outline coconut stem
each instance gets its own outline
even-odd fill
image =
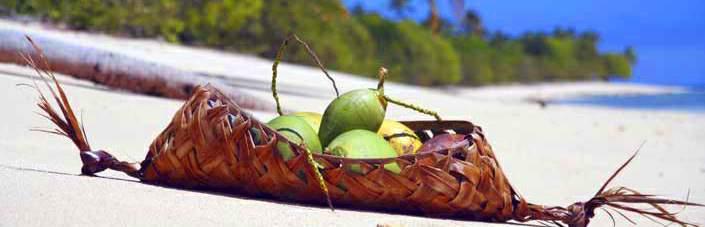
[[[380,67],[378,71],[378,75],[379,79],[377,87],[379,94],[383,96],[384,94],[384,85],[385,79],[388,73],[388,70],[384,67]]]
[[[328,188],[322,175],[317,167],[312,154],[308,149],[304,149],[304,150],[306,154],[307,161],[310,165],[316,177],[320,187],[324,193],[326,197],[329,208],[333,211],[334,211],[334,207],[333,207]]]
[[[334,210],[327,186],[322,175],[318,169],[316,163],[313,158],[311,151],[307,148],[305,142],[304,144],[304,139],[299,133],[292,129],[288,128],[281,128],[276,131],[285,131],[290,132],[296,135],[302,142],[299,146],[302,146],[304,151],[306,155],[307,161],[310,165],[313,172],[316,177],[320,187],[324,193],[326,197],[329,207]]]
[[[383,94],[383,98],[389,102],[390,102],[403,107],[414,110],[421,113],[432,116],[437,120],[440,121],[442,120],[438,113],[434,111],[429,110],[416,105],[403,102],[404,101],[397,100]]]
[[[316,177],[320,187],[324,193],[326,197],[329,207],[334,210],[327,186],[322,175],[318,169],[316,163],[313,158],[311,151],[307,148],[305,142],[304,144],[304,139],[299,133],[292,129],[288,128],[280,128],[276,131],[285,131],[290,132],[296,135],[302,142],[299,146],[302,146],[304,151],[306,155],[307,161],[311,166],[313,172]]]
[[[307,52],[311,57],[316,65],[320,68],[325,75],[331,82],[336,94],[336,97],[339,96],[339,91],[336,84],[335,80],[330,76],[328,72],[322,64],[319,58],[306,42],[302,40],[295,34],[290,34],[282,43],[279,48],[276,54],[274,64],[273,62],[272,69],[273,73],[272,75],[271,90],[277,106],[277,111],[279,115],[283,115],[278,95],[276,88],[277,68],[280,62],[283,55],[284,51],[288,45],[289,41],[293,39],[299,43],[304,46]]]

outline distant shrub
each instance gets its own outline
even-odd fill
[[[632,73],[631,68],[631,64],[628,57],[620,54],[610,53],[604,56],[604,60],[606,71],[606,75],[612,75],[617,76],[621,78],[628,78]]]
[[[176,8],[180,9],[178,14],[184,25],[183,33],[181,34],[181,38],[188,42],[224,48],[229,48],[234,41],[239,39],[240,30],[244,27],[249,20],[255,20],[260,17],[264,6],[264,2],[260,0],[228,0],[206,1],[191,1],[161,0],[175,2]]]
[[[281,42],[286,38],[289,33],[295,33],[308,42],[316,52],[326,66],[330,68],[351,72],[367,74],[374,73],[372,51],[374,47],[369,32],[350,17],[341,2],[324,0],[304,1],[271,0],[266,2],[268,8],[262,12],[264,16],[258,22],[259,32],[250,32],[257,38],[255,42],[268,45],[260,53],[269,58],[273,57]],[[291,45],[285,56],[285,60],[307,64],[311,64],[312,60],[300,45]]]
[[[464,37],[457,37],[453,38],[453,43],[460,56],[460,59],[462,67],[462,76],[464,84],[480,85],[492,83],[495,79],[494,71],[491,61],[495,50],[491,48],[488,43],[479,37],[475,36],[466,36]]]
[[[383,19],[378,15],[364,15],[357,19],[366,26],[375,38],[377,46],[377,56],[384,65],[390,69],[390,79],[424,85],[432,85],[455,84],[461,80],[459,58],[449,41],[441,36],[435,36],[427,29],[414,22],[406,21],[396,23]]]

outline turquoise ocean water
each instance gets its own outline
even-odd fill
[[[587,105],[604,106],[614,108],[636,109],[659,110],[666,110],[681,111],[701,113],[705,113],[705,86],[695,86],[690,88],[688,92],[679,94],[647,95],[621,96],[592,96],[569,99],[559,100],[553,103],[564,105]]]

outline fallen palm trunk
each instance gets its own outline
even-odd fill
[[[113,88],[144,94],[185,100],[189,98],[197,85],[209,83],[224,92],[225,95],[235,101],[240,107],[248,109],[269,111],[273,109],[269,102],[240,92],[216,78],[207,78],[196,73],[184,71],[168,66],[145,61],[139,59],[102,50],[63,42],[44,37],[35,36],[34,41],[43,47],[45,57],[52,62],[50,69],[48,64],[37,64],[38,69],[56,72],[72,76],[79,79],[87,80]],[[5,62],[23,65],[28,64],[19,53],[29,53],[33,59],[40,59],[27,42],[24,34],[16,31],[0,29],[0,62]]]
[[[605,190],[610,181],[632,160],[633,156],[613,174],[592,199],[565,207],[530,204],[518,194],[505,176],[481,128],[467,121],[423,121],[401,122],[424,136],[423,143],[430,145],[416,154],[382,159],[353,159],[313,153],[313,160],[307,160],[306,148],[290,142],[280,133],[253,118],[217,89],[211,86],[196,87],[193,95],[176,113],[167,127],[152,143],[144,160],[140,164],[119,161],[107,152],[91,148],[62,88],[52,75],[48,74],[53,80],[56,91],[47,83],[52,96],[59,105],[60,113],[54,109],[45,96],[41,93],[39,106],[59,129],[48,132],[66,136],[72,140],[78,149],[83,163],[82,173],[90,175],[109,169],[123,172],[144,182],[177,187],[215,190],[259,196],[265,195],[287,200],[323,204],[328,197],[334,204],[366,209],[372,208],[401,212],[495,222],[516,221],[543,221],[559,225],[563,223],[573,227],[587,226],[596,209],[606,206],[621,214],[626,211],[687,226],[695,226],[678,219],[675,214],[664,209],[661,205],[701,205],[684,201],[664,199],[622,187]],[[296,155],[285,162],[275,144],[285,141]],[[403,170],[397,174],[386,170],[383,165],[396,162]],[[328,193],[323,193],[316,178],[316,170],[321,171]],[[345,171],[351,165],[360,165],[361,173]],[[37,62],[28,57],[29,64],[36,67]],[[640,208],[633,205],[647,205],[647,208]],[[456,134],[447,134],[450,129]],[[318,166],[313,167],[314,159]]]

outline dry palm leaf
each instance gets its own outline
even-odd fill
[[[535,221],[575,227],[587,226],[596,209],[607,207],[631,221],[624,213],[629,212],[685,226],[696,226],[680,220],[673,213],[666,210],[662,205],[703,206],[695,203],[661,198],[623,187],[606,190],[608,185],[634,157],[636,153],[615,172],[590,200],[573,204],[567,207],[545,206],[529,203],[512,187],[502,170],[480,127],[466,121],[420,121],[402,122],[414,130],[432,132],[424,140],[425,145],[417,154],[383,159],[351,159],[334,156],[313,154],[313,159],[321,165],[317,170],[307,161],[305,148],[289,143],[296,156],[285,162],[277,151],[277,142],[288,141],[284,136],[253,118],[215,88],[208,86],[196,88],[194,94],[174,115],[171,122],[152,143],[144,160],[139,164],[119,161],[107,152],[90,148],[83,129],[78,121],[62,88],[49,71],[37,70],[45,81],[48,76],[54,83],[54,88],[45,82],[61,112],[57,112],[41,92],[39,106],[59,129],[49,132],[69,137],[76,146],[83,162],[82,173],[90,175],[109,169],[123,172],[144,182],[183,188],[195,188],[258,196],[270,196],[285,200],[324,204],[328,195],[336,205],[367,209],[373,209],[492,222],[519,221]],[[390,163],[397,163],[402,169],[401,174],[394,174],[381,167]],[[313,170],[321,171],[328,193],[323,193]],[[361,165],[362,174],[345,171],[345,167],[352,164]],[[28,64],[38,69],[35,60],[26,56]],[[42,64],[48,64],[41,56],[41,50],[35,45]],[[634,205],[646,205],[655,209],[640,208]],[[448,130],[453,130],[457,134],[444,134]]]

